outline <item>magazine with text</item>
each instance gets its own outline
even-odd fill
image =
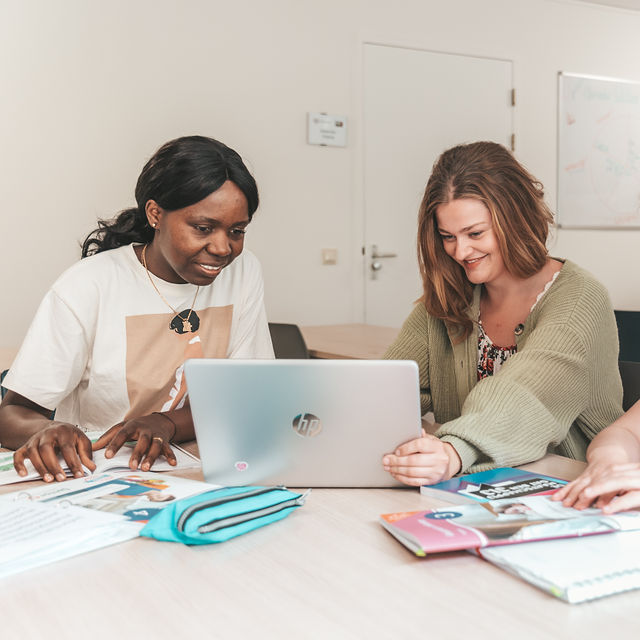
[[[441,552],[472,549],[523,542],[580,536],[626,530],[640,529],[640,511],[631,511],[613,515],[605,515],[598,509],[592,508],[579,511],[550,500],[549,496],[538,495],[511,499],[502,499],[472,504],[459,505],[431,510],[386,514],[380,516],[380,522],[389,532],[418,556]]]
[[[485,471],[463,475],[432,485],[423,485],[420,490],[422,495],[455,504],[465,504],[507,498],[516,498],[531,495],[539,495],[549,494],[566,484],[566,481],[541,474],[509,467],[503,467]]]
[[[15,573],[138,537],[141,529],[151,517],[176,500],[211,490],[217,486],[203,482],[149,472],[134,473],[130,471],[96,474],[59,483],[45,484],[0,495],[0,578]]]
[[[129,460],[136,442],[127,442],[120,448],[112,458],[105,458],[103,448],[93,452],[93,460],[96,464],[95,474],[118,470],[129,471]],[[13,463],[13,451],[0,452],[0,485],[8,484],[41,479],[41,475],[34,468],[30,460],[24,460],[28,472],[26,476],[20,476],[15,469]],[[158,458],[150,470],[154,473],[201,467],[201,463],[198,459],[177,445],[171,444],[172,449],[176,458],[177,464],[173,466],[162,456]],[[72,475],[64,459],[59,457],[61,467],[68,477]],[[99,438],[101,434],[87,433],[88,438],[93,442]],[[91,475],[90,471],[85,468],[85,474]]]
[[[155,514],[176,500],[208,491],[219,486],[200,481],[150,472],[134,472],[122,471],[99,473],[58,483],[43,484],[32,488],[7,494],[2,499],[17,501],[33,501],[77,506],[122,516],[131,521],[145,523]]]

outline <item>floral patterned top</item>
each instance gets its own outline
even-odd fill
[[[481,320],[478,320],[478,354],[477,379],[479,380],[497,373],[501,367],[511,355],[517,352],[517,347],[515,344],[505,347],[494,345],[489,337],[485,332]]]
[[[478,352],[477,379],[480,380],[489,376],[496,374],[509,358],[509,357],[518,352],[516,343],[510,346],[499,346],[494,344],[484,330],[480,317],[478,320]],[[554,274],[552,278],[545,286],[543,290],[537,297],[529,312],[531,313],[539,301],[552,285],[558,275],[559,271]],[[518,329],[523,328],[522,325],[518,325]]]

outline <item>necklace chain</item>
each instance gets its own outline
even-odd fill
[[[200,286],[198,285],[188,314],[186,318],[182,318],[180,314],[166,299],[159,290],[153,280],[147,266],[146,259],[146,249],[148,245],[145,244],[141,253],[142,262],[149,280],[155,291],[163,301],[183,323],[183,330],[189,333],[192,329],[190,318],[199,292]]]

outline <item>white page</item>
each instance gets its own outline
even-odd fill
[[[115,513],[139,522],[145,522],[160,510],[179,499],[214,489],[220,487],[205,482],[150,472],[135,472],[128,471],[115,471],[52,483],[42,483],[34,487],[15,491],[2,497],[2,500],[17,501],[35,501],[73,505],[106,513]]]
[[[10,484],[42,478],[36,470],[29,459],[25,460],[25,466],[27,470],[27,476],[19,476],[13,465],[13,451],[0,452],[0,485]],[[135,443],[126,443],[118,451],[114,457],[109,459],[105,458],[103,449],[93,452],[93,460],[96,464],[95,474],[116,469],[128,469],[130,457]],[[176,466],[170,465],[164,457],[160,457],[154,464],[151,470],[155,472],[159,472],[200,467],[200,461],[177,445],[171,445],[177,462]],[[69,476],[71,475],[67,465],[63,458],[59,455],[59,461],[64,472]],[[97,440],[101,434],[92,432],[85,434],[93,441]],[[91,475],[90,471],[85,468],[85,475]]]
[[[14,501],[3,498],[0,503],[0,577],[52,562],[136,537],[141,529],[139,524],[130,522],[118,515],[103,513],[72,506],[63,507],[26,500]]]

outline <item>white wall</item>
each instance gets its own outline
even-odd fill
[[[362,235],[361,43],[368,41],[513,60],[518,103],[515,124],[518,156],[545,184],[550,203],[556,202],[556,77],[558,70],[640,80],[640,13],[562,0],[325,0],[321,3],[308,0],[121,0],[0,0],[0,267],[3,301],[0,316],[0,347],[18,345],[43,293],[58,273],[79,257],[78,243],[95,224],[96,217],[108,217],[133,202],[133,187],[143,163],[163,141],[181,135],[197,133],[216,137],[240,151],[256,175],[263,200],[247,242],[260,257],[265,271],[268,313],[272,320],[314,324],[359,321],[362,311],[360,243]],[[609,287],[615,307],[639,309],[640,231],[559,231],[554,254],[572,258],[592,271]],[[316,109],[349,116],[349,146],[345,149],[306,146],[305,113]],[[338,265],[321,266],[320,249],[338,248]]]

